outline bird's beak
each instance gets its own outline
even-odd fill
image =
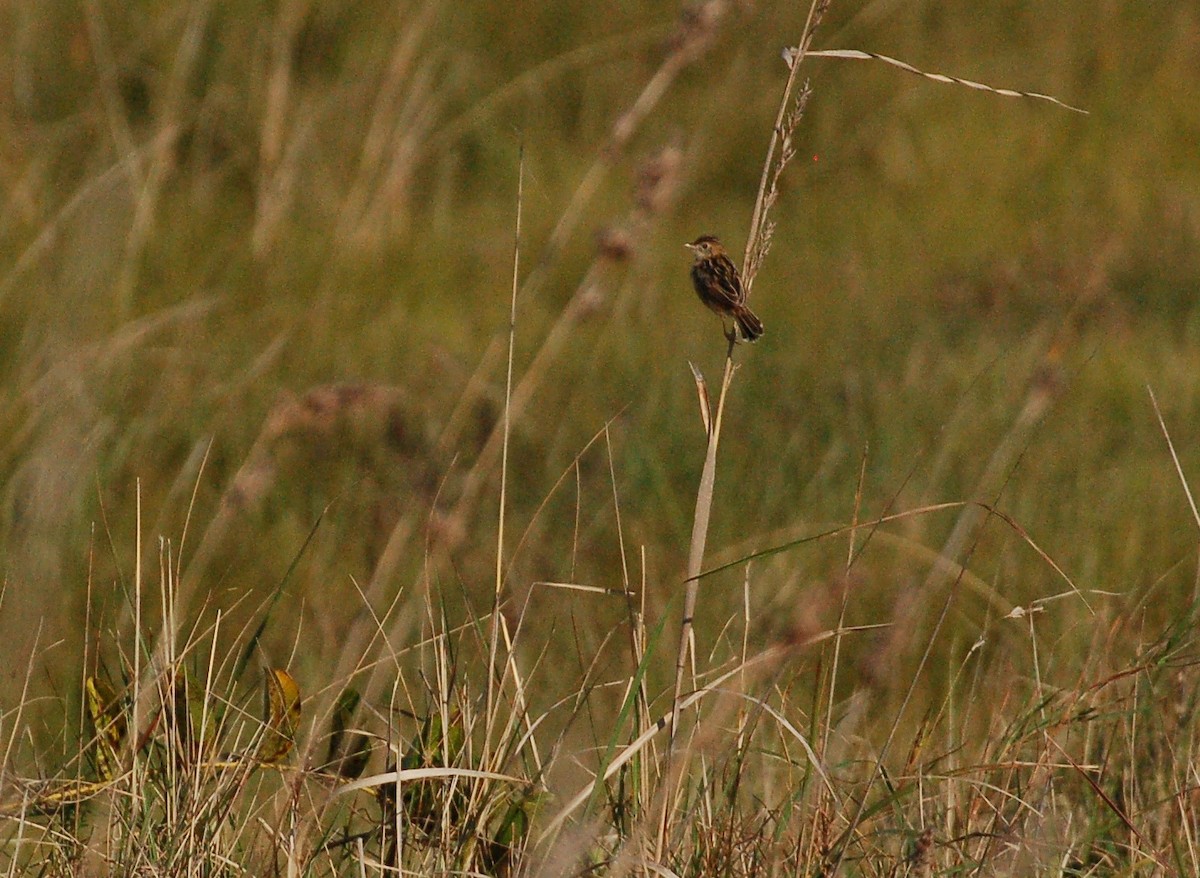
[[[685,243],[683,246],[688,249],[693,250],[695,249],[694,245],[691,243]]]

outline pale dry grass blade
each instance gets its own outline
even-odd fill
[[[695,380],[702,423],[706,437],[711,436],[713,421],[711,402],[706,381],[699,368],[689,361],[688,364]]]
[[[545,581],[535,581],[530,585],[587,593],[626,597],[636,593],[623,588],[607,588],[599,586],[592,586],[576,583]]]
[[[502,413],[502,432],[500,474],[500,487],[494,588],[489,652],[487,697],[485,710],[488,726],[484,747],[490,747],[492,723],[494,718],[496,663],[500,628],[504,628],[500,611],[504,581],[504,530],[507,499],[508,460],[511,417],[517,310],[517,303],[520,281],[521,224],[522,217],[524,188],[524,156],[522,147],[518,168],[513,254],[513,263],[508,334],[508,349],[504,407]]]
[[[1200,513],[1184,472],[1174,445],[1152,388],[1147,384],[1147,389],[1162,433],[1167,444],[1180,483],[1185,494],[1194,520],[1200,529]]]
[[[727,392],[734,372],[733,350],[735,341],[730,337],[722,383],[715,417],[708,435],[707,450],[697,495],[689,553],[679,644],[677,650],[672,708],[668,723],[670,730],[664,776],[669,780],[675,772],[680,783],[683,779],[683,773],[674,771],[675,748],[682,710],[695,701],[682,698],[685,669],[690,666],[693,686],[696,679],[694,621],[699,591],[699,573],[702,567],[712,506],[716,472],[716,459]],[[676,798],[675,794],[662,795],[662,808],[655,848],[655,859],[661,859]]]
[[[1087,115],[1088,111],[1068,104],[1052,96],[1039,93],[995,87],[963,78],[937,73],[923,71],[903,61],[880,54],[856,50],[834,50],[807,51],[806,56],[844,59],[865,60],[877,60],[930,80],[944,83],[955,84],[1001,96],[1031,99],[1049,102],[1072,112]],[[791,67],[793,50],[787,49],[785,53],[785,60]]]
[[[671,727],[674,717],[680,711],[685,710],[720,689],[725,682],[741,675],[746,669],[776,660],[786,652],[783,648],[774,648],[757,655],[744,664],[740,664],[716,678],[712,683],[682,698],[678,703],[678,708],[661,716],[615,756],[607,765],[602,776],[588,783],[559,810],[555,817],[551,819],[542,832],[541,838],[543,842],[557,833],[571,814],[588,801],[597,786],[610,778],[641,751],[657,734]]]
[[[476,780],[490,780],[519,785],[529,784],[527,779],[492,771],[460,768],[445,768],[433,767],[396,770],[373,775],[345,784],[337,789],[336,796],[343,796],[361,790],[373,789],[389,784],[444,778],[462,778]]]
[[[747,553],[725,551],[723,555],[734,558],[715,565],[699,574],[701,579],[794,549],[814,543],[842,538],[862,530],[868,532],[872,538],[888,544],[973,591],[1001,615],[1010,613],[1012,604],[983,579],[961,563],[950,558],[940,549],[928,546],[902,534],[894,534],[881,529],[884,525],[948,511],[959,511],[976,506],[982,515],[997,519],[1011,529],[1071,590],[1063,595],[1081,597],[1085,592],[1051,555],[1010,515],[991,504],[978,501],[952,501],[918,507],[851,524],[826,529],[813,534],[793,536],[799,528],[792,527],[772,533],[766,541],[774,544],[767,548]],[[1086,594],[1103,595],[1112,593],[1099,589],[1088,589]]]

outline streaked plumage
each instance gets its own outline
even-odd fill
[[[691,270],[691,277],[698,296],[703,303],[722,318],[729,317],[734,322],[736,340],[756,341],[764,332],[762,321],[746,306],[746,294],[737,270],[720,241],[713,235],[703,235],[685,246],[692,250],[695,257]]]

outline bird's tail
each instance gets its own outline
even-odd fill
[[[752,343],[764,334],[764,328],[760,319],[746,306],[738,306],[733,315],[739,337]]]

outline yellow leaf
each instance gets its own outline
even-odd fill
[[[280,669],[271,669],[266,672],[264,687],[264,706],[263,713],[266,732],[259,746],[257,756],[262,762],[272,764],[280,762],[292,748],[301,716],[302,702],[298,685],[290,674]]]
[[[120,761],[120,748],[127,731],[127,719],[123,703],[106,683],[94,676],[88,676],[85,681],[86,705],[91,726],[95,735],[94,754],[98,777],[103,781],[110,781],[119,773]]]

